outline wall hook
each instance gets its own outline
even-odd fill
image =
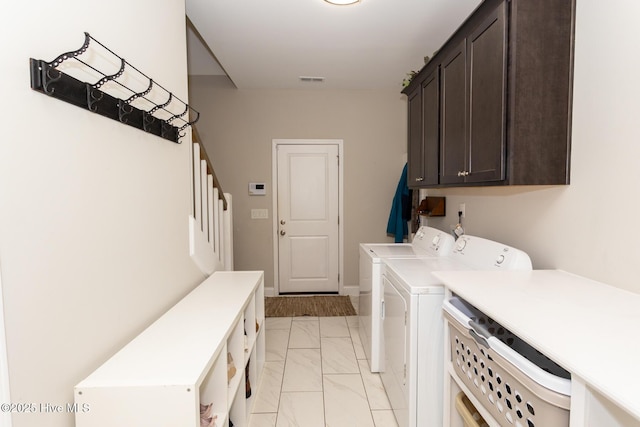
[[[31,88],[42,93],[147,132],[178,143],[180,138],[186,134],[182,131],[199,119],[199,113],[172,93],[91,36],[88,32],[84,32],[84,42],[79,49],[58,55],[52,62],[30,58]],[[98,74],[102,76],[94,83],[79,80],[57,68],[64,62],[72,59],[82,65],[79,69],[74,67],[72,71],[87,71],[91,75]],[[134,90],[124,84],[120,77],[129,75],[137,72],[136,81],[140,74],[150,82],[144,91]],[[113,61],[121,65],[115,73],[101,70],[100,65],[91,62],[93,58],[107,58],[112,55]],[[147,96],[156,86],[168,94],[167,100],[159,105]],[[153,107],[142,109],[131,104],[138,99],[143,99]],[[191,110],[196,117],[191,123],[185,118]],[[161,117],[154,115],[163,109]],[[95,51],[96,55],[83,54]],[[122,89],[127,96],[122,97]],[[106,84],[111,81],[115,86]]]
[[[143,111],[143,130],[149,133],[152,127],[152,126],[155,121],[155,117],[147,112]]]
[[[42,82],[44,93],[50,96],[54,94],[55,88],[50,86],[51,84],[56,82],[62,79],[63,73],[59,71],[52,68],[47,64],[43,64]],[[56,72],[55,76],[51,75],[52,70]]]
[[[93,85],[87,84],[86,83],[87,101],[87,106],[89,110],[93,112],[97,112],[97,103],[103,99],[104,93],[98,90],[94,90]]]
[[[120,100],[118,103],[118,117],[120,122],[126,124],[128,124],[128,119],[125,117],[133,112],[133,107],[128,104],[124,101]]]
[[[185,129],[187,128],[185,127],[191,126],[196,123],[199,119],[200,117],[200,113],[194,110],[196,117],[193,121],[187,122],[181,127],[179,128],[179,132]]]

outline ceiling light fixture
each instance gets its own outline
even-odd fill
[[[357,3],[358,3],[362,0],[324,0],[328,3],[335,5],[349,5]]]

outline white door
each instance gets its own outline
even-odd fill
[[[338,292],[339,254],[339,228],[338,224],[339,202],[339,162],[337,145],[293,145],[283,144],[277,146],[277,183],[278,269],[279,293],[304,292],[316,293],[325,292]]]

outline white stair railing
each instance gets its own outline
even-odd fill
[[[202,272],[208,275],[219,270],[233,270],[232,208],[231,195],[222,191],[214,172],[213,168],[199,137],[197,130],[193,127],[192,159],[193,183],[193,212],[189,219],[190,247],[190,255]]]

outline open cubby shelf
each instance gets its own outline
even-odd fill
[[[247,427],[253,398],[246,398],[245,369],[249,360],[249,381],[253,389],[252,397],[259,382],[265,357],[264,308],[264,291],[263,272],[216,272],[90,375],[76,386],[74,391],[75,403],[91,408],[90,412],[76,412],[76,427],[149,426],[200,426],[200,404],[213,404],[212,415],[216,416],[216,427],[228,427],[230,419],[235,427]],[[233,359],[236,372],[232,377],[228,377],[228,353]]]

